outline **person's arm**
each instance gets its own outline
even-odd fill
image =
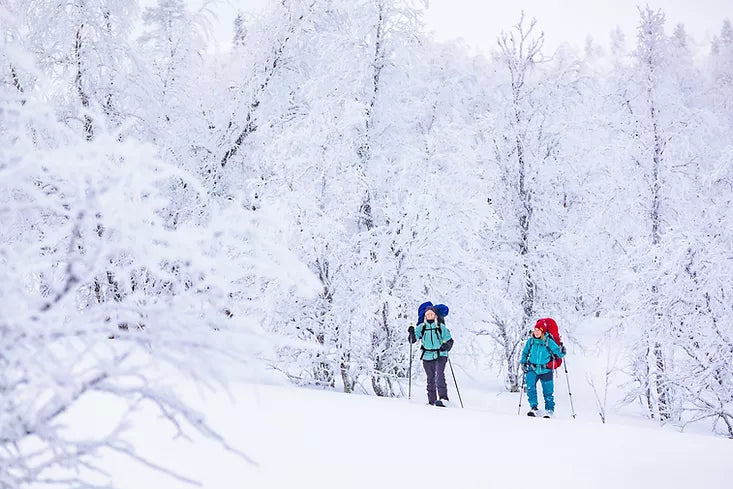
[[[440,351],[450,351],[453,345],[454,341],[452,338],[450,331],[444,322],[441,325],[441,331],[442,343],[440,347]]]
[[[408,340],[410,344],[415,343],[417,340],[416,333],[415,329],[413,325],[410,325],[408,329]]]
[[[524,364],[528,363],[528,357],[530,344],[530,340],[527,340],[524,347],[522,351],[520,363]]]
[[[563,347],[558,346],[557,344],[552,337],[550,337],[548,343],[548,345],[552,353],[557,356],[561,358],[565,356],[565,348]]]

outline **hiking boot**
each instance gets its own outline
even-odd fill
[[[532,406],[527,414],[527,416],[533,417],[537,417],[539,413],[538,408],[537,406]]]
[[[446,407],[444,403],[440,400],[439,400],[435,402],[434,406],[441,407]]]

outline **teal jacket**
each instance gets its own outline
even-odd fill
[[[426,321],[415,326],[415,334],[416,338],[421,340],[423,351],[422,359],[428,361],[434,360],[441,356],[448,357],[448,351],[452,346],[453,341],[449,330],[445,324],[438,325],[437,321],[430,323]],[[445,351],[439,351],[442,345],[447,343]]]
[[[521,363],[528,363],[538,376],[539,375],[553,371],[545,367],[549,363],[553,355],[561,358],[565,356],[550,334],[546,334],[545,339],[532,337],[528,340],[523,349],[521,357]]]

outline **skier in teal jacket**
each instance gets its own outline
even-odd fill
[[[452,347],[454,342],[442,316],[438,315],[435,308],[431,306],[425,310],[424,321],[415,327],[411,326],[408,329],[408,340],[413,343],[420,339],[421,343],[423,366],[427,375],[427,391],[429,405],[444,407],[448,400],[447,385],[445,378],[445,368],[448,358],[448,352]]]
[[[526,377],[527,393],[530,406],[529,416],[538,416],[537,380],[540,380],[544,399],[545,417],[553,416],[555,406],[554,395],[553,370],[546,367],[555,355],[561,358],[565,356],[566,350],[564,346],[558,346],[551,335],[547,333],[547,327],[543,321],[538,321],[533,331],[532,335],[524,346],[521,357],[521,365]]]

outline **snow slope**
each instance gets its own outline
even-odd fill
[[[444,409],[425,406],[424,374],[416,360],[411,401],[279,385],[280,375],[267,376],[259,369],[255,384],[239,364],[222,366],[232,382],[229,391],[204,392],[175,372],[161,370],[155,374],[174,386],[242,456],[232,453],[214,441],[198,436],[188,439],[181,437],[149,407],[136,415],[129,440],[146,460],[164,467],[208,489],[263,488],[320,488],[419,487],[438,483],[455,488],[518,488],[555,486],[566,489],[609,488],[733,488],[733,441],[710,434],[708,424],[691,425],[692,433],[681,433],[672,424],[661,428],[637,405],[620,406],[622,374],[615,372],[609,384],[606,425],[601,423],[589,379],[598,380],[610,365],[620,364],[618,342],[604,340],[609,325],[599,321],[583,325],[580,337],[567,331],[569,373],[577,417],[572,420],[566,378],[562,371],[556,381],[557,418],[550,420],[525,417],[528,406],[524,396],[521,415],[517,415],[519,394],[507,392],[483,355],[456,347],[451,360],[466,409],[460,408],[450,367],[447,371],[451,408]],[[113,453],[105,453],[100,463],[109,474],[98,479],[99,484],[113,482],[122,489],[183,489],[192,485]],[[110,420],[121,416],[118,401],[88,398],[66,417],[70,428],[77,438],[96,437],[110,429]]]
[[[517,488],[557,486],[567,489],[608,488],[729,488],[733,482],[733,442],[724,438],[646,428],[603,424],[579,419],[536,419],[516,415],[516,406],[510,414],[500,414],[477,407],[440,409],[423,405],[421,389],[412,401],[286,387],[239,384],[232,389],[232,397],[222,394],[200,398],[201,407],[234,447],[240,449],[257,464],[252,464],[207,440],[170,440],[170,433],[152,418],[145,418],[134,434],[144,456],[199,482],[207,489],[262,488],[328,488],[417,487],[436,484],[458,488]],[[107,456],[103,461],[116,485],[125,489],[178,489],[189,485],[115,456]]]

